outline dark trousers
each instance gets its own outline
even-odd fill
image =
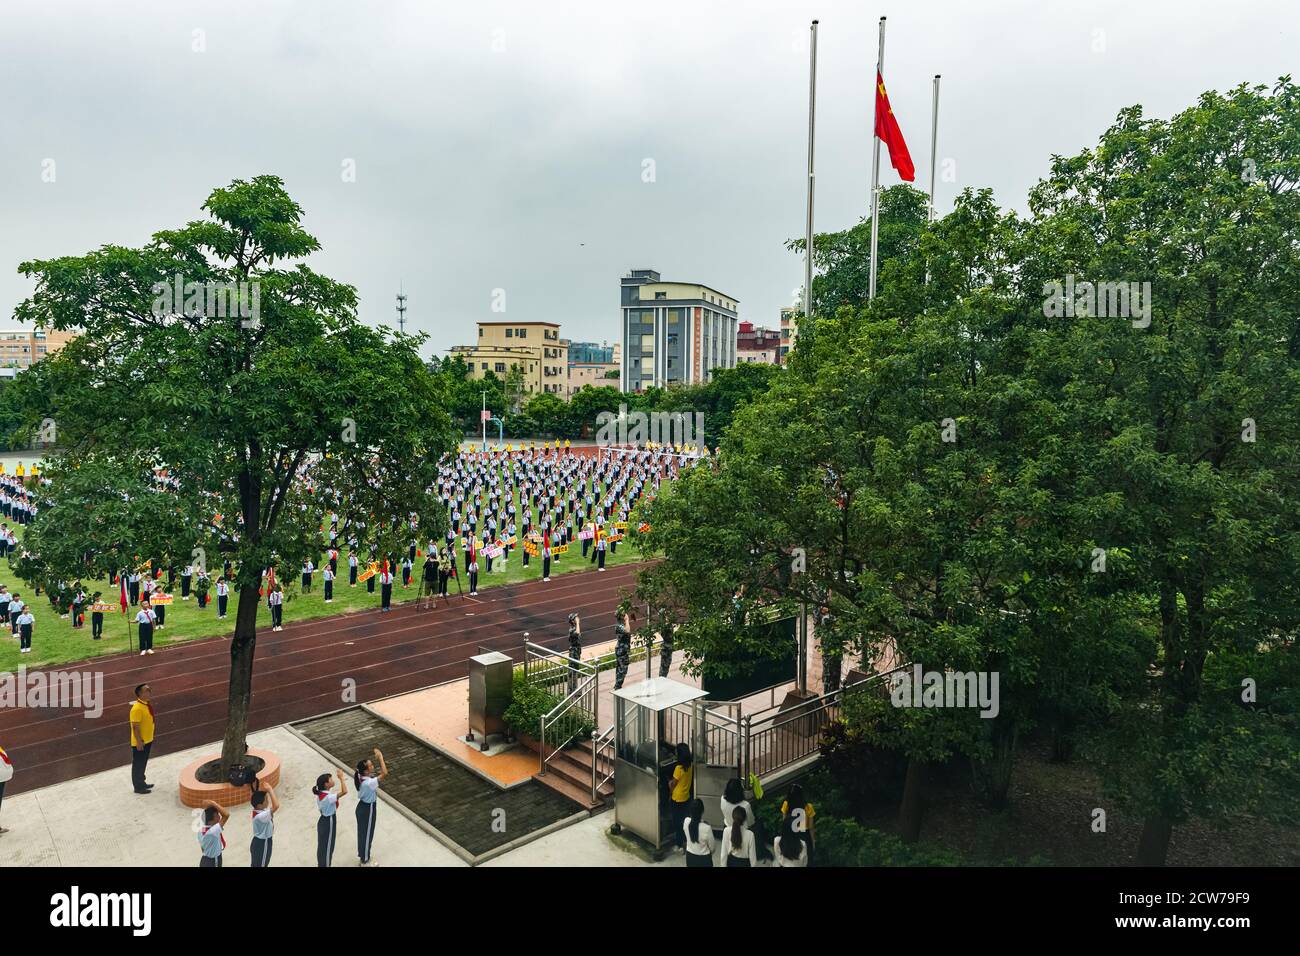
[[[9,611],[10,601],[6,601],[2,604],[0,604],[0,623],[9,623],[10,616]]]
[[[282,605],[271,605],[270,607],[272,624],[275,628],[281,626],[282,618]]]
[[[318,839],[317,856],[317,867],[330,867],[334,850],[337,825],[337,813],[329,816],[321,816],[318,821],[317,832]]]
[[[200,868],[222,868],[222,857],[220,856],[214,858],[205,856],[201,856],[200,863]]]
[[[373,575],[369,578],[368,578],[366,583],[368,592],[373,593],[375,589],[376,575]]]
[[[141,651],[151,650],[153,642],[153,626],[150,624],[139,624],[139,643]]]
[[[377,802],[367,803],[358,801],[356,811],[358,842],[358,853],[360,861],[364,863],[369,861],[372,848],[377,816]]]
[[[312,574],[303,574],[301,579],[302,591],[311,591],[312,578]]]
[[[99,641],[102,637],[104,620],[104,616],[102,612],[92,612],[91,618],[92,630],[92,638]]]
[[[71,622],[74,629],[82,627],[84,622],[81,604],[75,602],[71,608]]]
[[[381,586],[381,605],[383,610],[389,610],[391,605],[392,583],[386,583]]]
[[[605,565],[605,553],[604,549],[597,552],[597,563],[598,569],[603,569]]]
[[[357,582],[358,570],[356,566],[349,566],[349,584],[354,586]]]
[[[193,579],[189,576],[181,576],[181,593],[183,597],[188,597],[191,589],[191,581]]]
[[[253,837],[250,844],[250,868],[265,868],[269,866],[273,848],[273,838],[262,839]]]
[[[208,592],[203,592],[198,594],[198,602],[201,609],[205,609],[208,602]]]
[[[132,779],[133,787],[137,792],[145,790],[145,780],[147,764],[152,745],[152,741],[138,749],[133,746],[131,750],[132,758]]]
[[[332,600],[333,596],[333,580],[327,580],[324,583],[324,600]]]
[[[470,592],[475,592],[477,589],[478,571],[472,571],[469,575]]]
[[[31,648],[32,628],[32,624],[22,624],[20,627],[20,648],[27,649]]]
[[[218,595],[217,601],[218,605],[218,616],[223,617],[227,614],[228,595]]]
[[[681,801],[671,800],[670,805],[673,828],[675,835],[675,845],[685,847],[685,839],[684,824],[689,811],[689,801]]]
[[[133,606],[137,605],[139,600],[140,586],[139,581],[135,582],[128,582],[129,600],[130,604]]]
[[[450,573],[444,573],[440,571],[439,574],[438,586],[440,595],[446,597],[448,593],[448,582],[450,577]]]
[[[543,577],[545,578],[550,576],[551,558],[548,556],[543,558]]]
[[[155,612],[157,616],[157,623],[159,627],[165,626],[166,605],[160,605],[155,608]]]
[[[695,854],[688,851],[686,854],[686,864],[688,867],[707,868],[712,868],[714,864],[711,854]]]

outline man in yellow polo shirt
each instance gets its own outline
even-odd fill
[[[135,700],[132,704],[129,717],[132,753],[132,779],[134,792],[138,794],[149,794],[154,786],[146,782],[145,777],[146,767],[155,733],[155,722],[153,708],[150,701],[152,688],[147,684],[140,684],[135,689]]]

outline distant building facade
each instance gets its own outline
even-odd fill
[[[27,368],[58,351],[72,340],[78,337],[79,333],[44,329],[0,329],[0,369],[12,369],[6,377],[11,377],[19,371]]]
[[[780,347],[779,352],[780,364],[786,364],[789,354],[795,347],[798,335],[797,318],[801,314],[799,309],[790,307],[780,309]]]
[[[548,392],[566,400],[569,394],[568,343],[560,338],[558,324],[545,322],[477,322],[478,341],[474,345],[452,347],[451,355],[461,357],[470,368],[472,379],[483,379],[490,370],[497,378],[504,379],[513,367],[518,367],[522,375],[524,397]]]
[[[620,387],[625,391],[637,392],[653,386],[709,382],[714,368],[735,368],[738,300],[709,286],[696,283],[664,282],[656,270],[633,270],[621,279],[622,353],[620,357]]]
[[[759,363],[777,365],[781,364],[781,331],[756,326],[749,322],[740,322],[738,328],[736,346],[737,364],[752,363]]]

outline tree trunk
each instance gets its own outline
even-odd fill
[[[1017,729],[1011,722],[993,718],[991,732],[991,753],[988,760],[971,760],[976,794],[981,803],[992,809],[1002,809],[1007,805],[1014,764],[1016,746],[1018,735]]]
[[[1051,763],[1067,763],[1071,761],[1075,748],[1075,743],[1073,737],[1073,720],[1063,714],[1058,714],[1051,724]]]
[[[899,834],[904,843],[914,843],[919,839],[923,816],[924,802],[925,764],[917,758],[909,758],[906,773],[899,815]]]
[[[1137,853],[1137,866],[1162,866],[1166,864],[1167,854],[1173,827],[1172,820],[1155,812],[1146,818]]]
[[[242,762],[247,752],[247,732],[251,695],[254,656],[256,641],[256,619],[260,602],[257,584],[244,583],[238,593],[235,629],[230,648],[231,664],[228,692],[228,712],[221,758],[222,776],[228,774],[231,766]]]

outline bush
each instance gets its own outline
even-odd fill
[[[873,745],[860,732],[849,727],[843,722],[835,722],[822,728],[819,744],[823,764],[835,786],[842,790],[844,797],[852,806],[852,815],[861,815],[868,807],[896,802],[901,794],[907,762],[898,752]]]
[[[547,691],[542,687],[528,682],[521,669],[514,673],[512,687],[512,700],[504,715],[505,722],[516,732],[540,740],[541,732],[541,719],[561,702],[563,698]],[[577,740],[588,739],[596,729],[593,716],[581,708],[573,707],[548,729],[548,739],[563,740],[572,737]]]
[[[863,867],[894,866],[957,866],[962,862],[958,855],[949,851],[905,844],[896,836],[865,827],[853,820],[832,818],[824,820],[819,813],[816,823],[816,845],[817,863],[821,866]]]

